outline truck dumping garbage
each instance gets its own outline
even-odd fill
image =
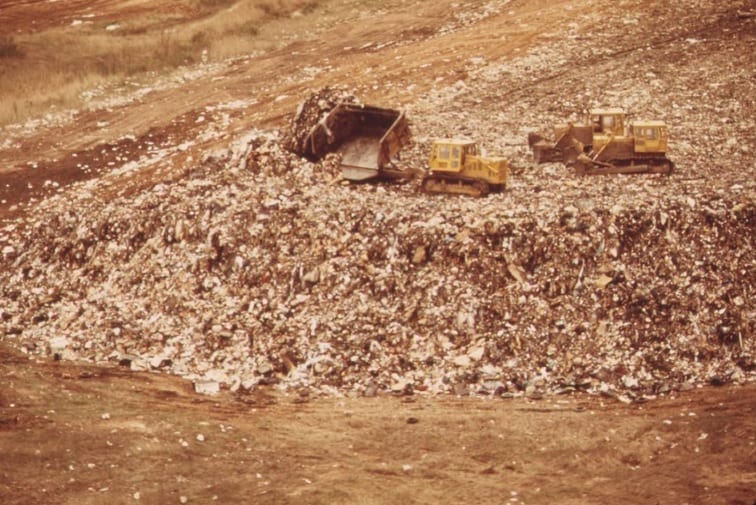
[[[330,153],[341,154],[341,174],[344,179],[355,181],[363,181],[378,178],[412,178],[415,174],[409,171],[399,169],[394,164],[401,149],[410,139],[409,125],[404,111],[356,103],[355,97],[347,96],[333,106],[327,100],[310,98],[301,104],[292,122],[292,130],[288,144],[290,150],[313,161],[318,160]]]
[[[304,155],[311,159],[319,159],[330,152],[335,152],[341,154],[342,177],[349,180],[360,181],[383,176],[401,176],[404,172],[392,167],[392,162],[403,146],[409,139],[409,128],[404,112],[392,109],[379,108],[374,106],[340,103],[316,124],[311,130],[306,140]]]

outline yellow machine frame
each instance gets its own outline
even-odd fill
[[[429,159],[429,167],[431,171],[448,175],[454,174],[461,177],[483,181],[493,186],[505,185],[508,178],[508,159],[501,157],[481,157],[477,143],[473,141],[453,139],[440,139],[433,142]]]

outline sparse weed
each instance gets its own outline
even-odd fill
[[[0,35],[0,59],[7,58],[18,58],[23,57],[23,53],[16,43],[13,37],[6,35]]]
[[[67,27],[26,34],[19,41],[6,35],[0,37],[0,125],[18,122],[49,111],[51,107],[74,108],[81,106],[81,91],[109,82],[116,83],[137,74],[153,71],[162,72],[202,61],[237,56],[255,51],[271,42],[263,40],[261,35],[267,22],[290,15],[297,10],[301,14],[312,13],[322,2],[315,0],[184,0],[187,5],[202,12],[197,18],[181,19],[174,14],[163,19],[153,16],[124,20],[118,30],[108,31],[101,25],[92,25],[88,28],[79,27],[74,31]]]

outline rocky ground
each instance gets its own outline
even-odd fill
[[[754,2],[685,1],[662,5],[652,2],[457,2],[447,11],[427,2],[317,11],[307,30],[291,31],[271,52],[181,71],[146,88],[98,91],[90,109],[5,129],[0,216],[0,340],[32,357],[45,356],[176,374],[191,380],[197,392],[251,394],[268,385],[296,397],[448,394],[517,397],[585,392],[633,404],[704,386],[752,383],[756,377],[754,327],[754,105]],[[431,138],[463,136],[477,140],[489,153],[507,155],[515,169],[509,188],[480,200],[424,195],[415,182],[353,185],[339,180],[335,157],[310,163],[284,148],[297,102],[313,94],[335,91],[378,105],[405,108],[412,124],[413,142],[402,154],[402,165],[421,170]],[[579,117],[587,108],[621,106],[638,119],[665,119],[671,130],[672,176],[576,177],[560,164],[533,166],[527,150],[526,133]],[[75,124],[83,134],[66,133]]]

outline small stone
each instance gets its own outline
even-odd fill
[[[220,391],[220,383],[213,381],[195,381],[194,386],[195,392],[199,394],[210,395],[217,395]]]
[[[141,358],[137,357],[133,357],[129,362],[129,367],[131,371],[146,371],[150,369],[149,363],[145,360]]]
[[[308,273],[303,277],[303,281],[307,283],[314,284],[318,283],[320,279],[320,272],[318,268],[315,268]]]
[[[633,389],[638,387],[639,386],[639,382],[637,378],[629,376],[623,376],[622,378],[622,382],[625,387],[629,389]]]
[[[420,246],[415,249],[413,254],[412,261],[413,264],[419,264],[424,262],[427,258],[427,252],[425,246]]]
[[[60,354],[68,347],[69,343],[68,339],[65,337],[55,337],[49,341],[49,350],[51,354]]]
[[[454,358],[453,362],[456,366],[463,367],[469,367],[471,363],[471,357],[467,355],[462,355]]]
[[[485,352],[485,348],[482,346],[474,346],[468,353],[469,358],[474,361],[479,361],[482,359]]]

